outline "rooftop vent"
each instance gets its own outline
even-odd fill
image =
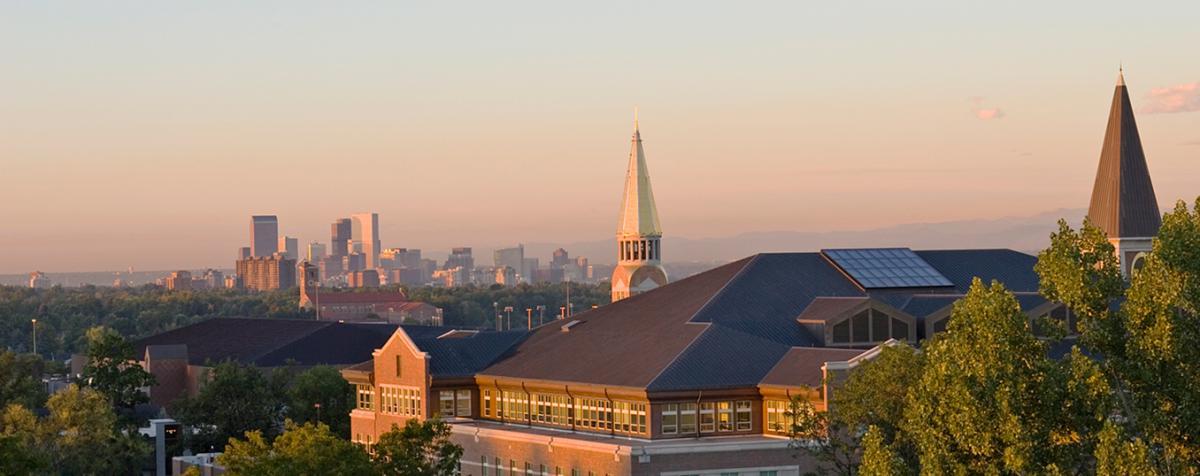
[[[573,320],[561,326],[561,332],[569,332],[571,328],[581,323],[582,321],[577,320]]]

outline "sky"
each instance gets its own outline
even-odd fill
[[[0,1],[0,272],[231,267],[238,247],[247,246],[250,214],[278,214],[282,232],[304,242],[329,240],[329,222],[356,212],[379,212],[383,245],[439,251],[462,246],[606,239],[614,233],[636,105],[664,233],[681,237],[718,237],[753,231],[870,229],[899,224],[1017,216],[1087,205],[1118,65],[1123,64],[1160,205],[1200,196],[1200,62],[1189,60],[1199,39],[1200,2],[543,2],[107,1]]]

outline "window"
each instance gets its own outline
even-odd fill
[[[869,311],[865,310],[851,318],[851,324],[852,342],[870,342],[869,325]]]
[[[539,465],[539,471],[537,474],[541,475],[545,475],[547,474],[546,470],[546,466],[544,464],[540,464],[542,465]]]
[[[495,470],[495,475],[498,476],[502,476],[503,468],[502,462],[500,458],[496,457],[494,460]]]
[[[908,324],[900,319],[892,318],[891,323],[892,327],[891,332],[891,338],[904,341],[909,339],[908,330]]]
[[[613,428],[615,432],[635,434],[644,434],[646,431],[646,404],[644,403],[617,401],[613,403]]]
[[[577,413],[576,422],[577,426],[587,429],[606,431],[612,429],[612,410],[610,402],[604,399],[586,398],[576,398],[575,403]]]
[[[362,384],[357,384],[357,407],[366,410],[372,410],[373,406],[373,390],[370,385]]]
[[[461,417],[470,417],[472,414],[472,397],[471,390],[467,389],[461,389],[456,391],[456,396],[455,415]]]
[[[518,469],[515,460],[509,460],[509,472],[510,476],[517,476],[517,473]]]
[[[890,335],[889,328],[889,324],[890,316],[876,310],[871,310],[872,341],[883,341],[888,339]]]
[[[684,403],[680,405],[680,433],[685,434],[694,434],[697,430],[697,403]]]
[[[412,387],[405,387],[390,385],[380,385],[380,411],[385,413],[408,416],[421,416],[421,412],[422,402],[420,389]]]
[[[481,456],[480,462],[481,468],[481,476],[488,476],[488,461],[486,456]]]
[[[486,417],[490,417],[494,416],[493,409],[492,394],[491,390],[483,390],[483,415]]]
[[[523,392],[502,391],[502,400],[499,406],[502,411],[503,417],[509,420],[524,421],[529,421],[529,403],[527,394]]]
[[[761,471],[759,472],[759,476],[777,476],[777,471],[771,470],[773,471]]]
[[[700,403],[700,432],[715,432],[715,404],[711,402]]]
[[[563,476],[563,473],[561,467],[557,466],[555,468],[555,476]]]
[[[934,333],[945,332],[947,328],[949,317],[946,317],[937,321],[933,324]]]
[[[767,416],[767,431],[779,433],[787,433],[790,427],[787,417],[789,402],[778,400],[766,400],[764,404]]]
[[[439,410],[440,414],[446,417],[455,416],[455,391],[439,391]]]
[[[525,461],[524,466],[526,476],[527,475],[532,473],[532,467],[530,463]]]
[[[750,431],[752,428],[752,410],[750,401],[736,401],[736,431]]]
[[[661,428],[661,433],[669,435],[678,433],[678,404],[664,404],[662,412]]]
[[[850,320],[845,320],[838,323],[833,326],[833,343],[850,343]]]
[[[396,354],[395,359],[395,369],[396,377],[401,377],[401,367],[402,369],[401,360],[401,356]]]
[[[568,427],[572,424],[572,418],[573,410],[571,407],[571,398],[565,395],[549,394],[535,394],[533,400],[533,421],[555,426]]]
[[[718,431],[723,432],[733,431],[733,406],[732,402],[726,401],[717,402],[717,413]]]

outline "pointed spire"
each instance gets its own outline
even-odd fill
[[[660,226],[641,138],[636,107],[635,109],[635,127],[632,139],[632,144],[617,231],[618,235],[629,236],[661,236],[662,232]]]
[[[1110,239],[1139,237],[1146,238],[1155,237],[1161,224],[1161,217],[1128,93],[1123,76],[1123,71],[1119,71],[1089,209],[1088,216],[1091,222],[1106,232]]]
[[[1116,86],[1120,87],[1124,87],[1125,85],[1125,81],[1123,75],[1123,65],[1119,65],[1119,72],[1117,80]]]

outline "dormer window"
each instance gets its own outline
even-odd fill
[[[825,297],[814,300],[797,319],[800,324],[808,328],[817,336],[823,336],[827,346],[872,346],[891,339],[914,342],[915,318],[885,304],[867,297],[855,297],[837,298]]]

